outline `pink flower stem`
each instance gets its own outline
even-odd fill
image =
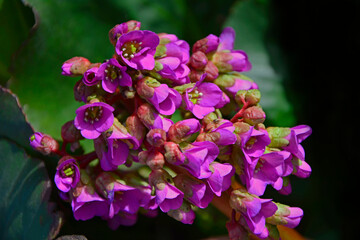
[[[246,102],[242,99],[243,103],[243,107],[238,111],[230,121],[233,123],[237,122],[239,118],[241,118],[243,114],[244,110],[245,111],[249,104],[250,103]]]
[[[89,163],[98,157],[95,151],[91,152],[90,153],[78,156],[76,158],[79,162],[80,163],[80,167],[82,168],[86,167]]]

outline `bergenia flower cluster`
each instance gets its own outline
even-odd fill
[[[74,117],[61,127],[62,145],[46,134],[38,132],[29,138],[31,146],[44,154],[54,153],[61,156],[53,179],[63,200],[70,202],[75,219],[84,221],[98,216],[108,222],[110,228],[115,229],[121,225],[134,225],[139,213],[154,217],[159,210],[186,224],[192,224],[199,208],[204,209],[216,198],[227,196],[227,204],[232,208],[233,214],[227,225],[230,239],[245,239],[254,235],[261,239],[276,239],[277,224],[293,228],[298,225],[304,213],[299,207],[291,207],[262,197],[268,187],[274,188],[281,194],[291,194],[290,175],[302,178],[308,177],[311,171],[301,144],[311,133],[311,127],[304,125],[292,127],[268,127],[264,125],[266,116],[260,104],[261,97],[258,85],[242,73],[251,70],[251,64],[245,51],[234,49],[235,31],[227,26],[219,36],[210,35],[196,42],[191,49],[187,42],[172,34],[142,30],[140,22],[132,20],[115,26],[109,32],[109,38],[115,52],[101,63],[94,63],[83,57],[75,57],[65,61],[62,67],[62,75],[78,78],[74,88],[74,99],[84,104],[74,112]],[[94,151],[84,154],[81,150],[81,141],[93,141]]]

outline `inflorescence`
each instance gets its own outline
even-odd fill
[[[288,206],[261,197],[269,185],[281,194],[291,194],[290,174],[302,178],[310,176],[311,168],[305,161],[305,153],[300,143],[311,134],[311,127],[304,125],[292,127],[268,127],[264,126],[265,114],[259,103],[261,97],[258,85],[241,73],[252,69],[247,54],[243,51],[234,49],[235,31],[229,27],[225,28],[219,37],[211,34],[195,43],[190,54],[190,45],[173,34],[159,33],[140,29],[140,22],[130,21],[115,26],[109,32],[109,38],[115,49],[113,56],[100,63],[92,63],[84,57],[75,57],[68,60],[62,66],[62,75],[81,78],[74,85],[74,98],[85,104],[77,109],[75,119],[64,124],[61,130],[62,146],[50,136],[39,132],[30,137],[31,146],[44,154],[56,153],[60,156],[54,181],[63,200],[70,202],[76,220],[87,220],[97,216],[107,221],[110,228],[115,229],[121,225],[132,225],[136,223],[138,213],[154,217],[159,209],[175,219],[186,224],[193,224],[196,209],[205,208],[216,198],[226,195],[227,203],[232,209],[232,217],[226,225],[230,239],[245,239],[252,234],[262,239],[278,239],[277,224],[293,228],[298,225],[303,215],[302,208]],[[85,154],[78,154],[83,139],[93,140],[95,151]]]

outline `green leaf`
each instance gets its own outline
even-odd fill
[[[1,101],[0,110],[0,138],[3,137],[9,139],[26,148],[30,148],[29,145],[29,138],[34,132],[31,126],[27,121],[26,117],[24,115],[19,102],[17,98],[11,91],[0,86],[0,103]]]
[[[0,45],[1,49],[0,60],[0,85],[5,86],[7,81],[10,79],[11,75],[10,73],[12,60],[16,53],[24,42],[28,37],[32,27],[34,24],[34,16],[32,10],[28,7],[23,4],[21,0],[7,0],[3,1],[0,1]]]
[[[272,65],[273,60],[268,48],[269,44],[274,44],[270,39],[268,35],[269,25],[270,20],[269,13],[269,6],[268,1],[245,0],[243,1],[238,1],[233,7],[230,15],[224,25],[233,27],[236,33],[235,45],[234,49],[242,49],[247,53],[252,64],[252,70],[244,74],[250,77],[258,84],[262,96],[260,104],[264,109],[267,116],[267,121],[279,126],[292,126],[295,122],[295,118],[292,107],[286,97],[286,91],[283,85],[284,76],[279,73]]]
[[[0,138],[0,186],[2,193],[0,196],[0,239],[46,239],[53,234],[53,225],[56,221],[51,212],[53,205],[48,202],[51,190],[51,183],[48,177],[44,164],[41,160],[29,157],[24,150],[7,140]]]

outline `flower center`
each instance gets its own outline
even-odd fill
[[[261,158],[260,158],[257,163],[255,167],[255,173],[256,173],[261,170],[261,167],[262,169],[264,162],[265,164],[265,160]]]
[[[142,42],[138,42],[134,40],[133,41],[127,42],[123,44],[122,49],[122,54],[126,59],[130,59],[134,57],[137,52],[142,49],[141,44],[142,46]]]
[[[189,96],[189,100],[195,104],[200,100],[203,95],[203,93],[198,91],[198,90],[199,89],[195,88],[187,95]]]
[[[100,106],[93,106],[86,109],[84,115],[85,115],[84,120],[85,122],[89,122],[89,120],[92,125],[95,122],[93,121],[98,122],[100,118],[101,119],[103,111],[102,107]]]
[[[62,170],[63,177],[64,176],[69,177],[73,175],[74,173],[74,166],[69,164],[65,166],[64,166]]]
[[[105,70],[105,74],[106,74],[105,78],[106,80],[110,80],[112,82],[116,79],[121,79],[122,77],[122,73],[120,69],[120,68],[117,67],[112,65],[108,64],[106,69]]]
[[[251,137],[247,142],[245,145],[245,148],[249,150],[249,148],[250,150],[253,146],[257,141],[257,139],[255,137]]]

